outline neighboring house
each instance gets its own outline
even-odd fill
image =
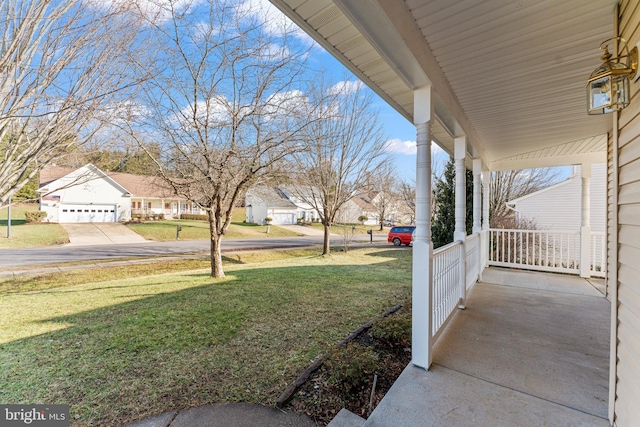
[[[277,187],[257,186],[249,189],[246,194],[245,199],[246,215],[248,223],[265,224],[265,218],[271,218],[271,224],[295,224],[298,212],[298,207]]]
[[[336,222],[349,224],[360,223],[359,217],[363,216],[367,216],[368,220],[364,221],[364,225],[376,225],[379,223],[378,219],[377,208],[362,197],[356,197],[346,202],[338,211],[336,218]]]
[[[523,221],[541,230],[579,231],[581,227],[581,166],[573,166],[573,174],[567,180],[511,201],[506,203],[509,208],[516,212],[516,221]],[[590,226],[592,232],[601,233],[606,232],[606,164],[592,164],[590,184]]]
[[[81,222],[114,222],[131,220],[133,214],[163,214],[167,216],[179,217],[180,213],[202,213],[198,206],[182,198],[176,197],[171,188],[158,177],[106,172],[91,164],[89,164],[77,169],[52,166],[44,168],[40,173],[40,209],[48,214],[45,221],[66,223]]]
[[[318,212],[309,201],[313,201],[316,205],[320,204],[318,200],[315,200],[314,192],[312,187],[295,185],[280,185],[278,188],[286,198],[296,205],[297,209],[296,216],[296,220],[299,219],[305,222],[312,222],[318,220],[320,216]]]

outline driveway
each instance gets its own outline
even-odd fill
[[[134,232],[124,225],[119,223],[66,223],[61,225],[69,235],[70,245],[78,246],[83,245],[97,245],[120,244],[141,243],[146,241],[143,237]]]

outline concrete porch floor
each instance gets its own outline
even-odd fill
[[[610,303],[597,289],[599,283],[570,276],[492,268],[485,270],[482,281],[473,288],[467,299],[466,309],[456,314],[434,347],[433,365],[429,371],[409,365],[367,421],[348,424],[354,426],[555,426],[608,426],[608,392]],[[337,420],[332,426],[346,425]]]

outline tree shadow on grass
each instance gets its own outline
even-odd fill
[[[355,327],[388,308],[390,300],[410,292],[397,278],[410,277],[410,270],[391,268],[396,260],[368,265],[340,265],[250,269],[230,272],[228,279],[206,282],[206,273],[185,275],[180,279],[184,284],[205,282],[189,288],[176,290],[157,289],[163,284],[155,280],[139,284],[139,293],[121,296],[138,299],[44,320],[39,323],[61,325],[63,329],[11,342],[0,346],[0,401],[44,401],[71,405],[72,418],[79,425],[115,425],[168,410],[230,400],[272,403],[282,390],[313,357],[344,337]],[[105,283],[99,283],[86,300],[104,298]],[[111,295],[112,302],[121,297]]]
[[[26,220],[24,219],[13,219],[12,218],[11,223],[12,226],[17,225],[21,225],[26,223]],[[0,226],[8,226],[8,219],[0,219]]]

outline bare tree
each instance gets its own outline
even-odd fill
[[[317,211],[324,228],[323,255],[330,255],[330,229],[340,208],[348,201],[366,189],[370,173],[389,160],[384,155],[385,141],[376,111],[371,108],[373,104],[371,92],[365,90],[360,82],[342,81],[328,88],[322,81],[313,90],[313,105],[320,105],[321,117],[305,130],[306,149],[296,156],[299,183],[297,196],[304,200]]]
[[[242,2],[207,0],[193,8],[170,2],[171,9],[164,9],[162,19],[149,19],[150,32],[159,45],[147,71],[153,77],[142,85],[140,104],[125,117],[123,129],[134,139],[145,133],[152,135],[159,146],[159,154],[148,152],[157,165],[159,174],[167,181],[177,194],[194,202],[207,212],[210,231],[211,277],[224,277],[221,254],[221,242],[231,222],[233,210],[249,186],[267,178],[283,160],[301,147],[299,137],[307,124],[311,108],[299,108],[308,102],[299,88],[307,48],[293,37],[295,28],[285,23],[275,31],[272,23],[266,22]]]
[[[411,220],[410,223],[413,223],[415,220],[415,201],[416,197],[415,192],[415,183],[402,180],[399,186],[399,190],[402,203],[403,211],[406,211],[409,215]]]
[[[109,118],[110,105],[118,97],[126,97],[129,88],[135,87],[136,78],[133,68],[124,60],[128,54],[137,55],[131,50],[141,42],[135,43],[137,23],[135,17],[126,12],[126,6],[115,5],[98,7],[90,1],[72,0],[61,1],[3,0],[0,6],[0,119],[0,206],[32,179],[45,166],[91,138]]]
[[[489,206],[491,227],[498,228],[509,228],[514,224],[512,211],[508,209],[506,202],[526,195],[554,184],[559,181],[559,171],[555,168],[540,168],[534,169],[492,172],[491,177]]]
[[[375,171],[377,194],[371,198],[372,205],[376,208],[380,229],[383,230],[384,224],[387,219],[397,211],[398,193],[398,183],[397,172],[394,166],[390,163],[386,163]]]

